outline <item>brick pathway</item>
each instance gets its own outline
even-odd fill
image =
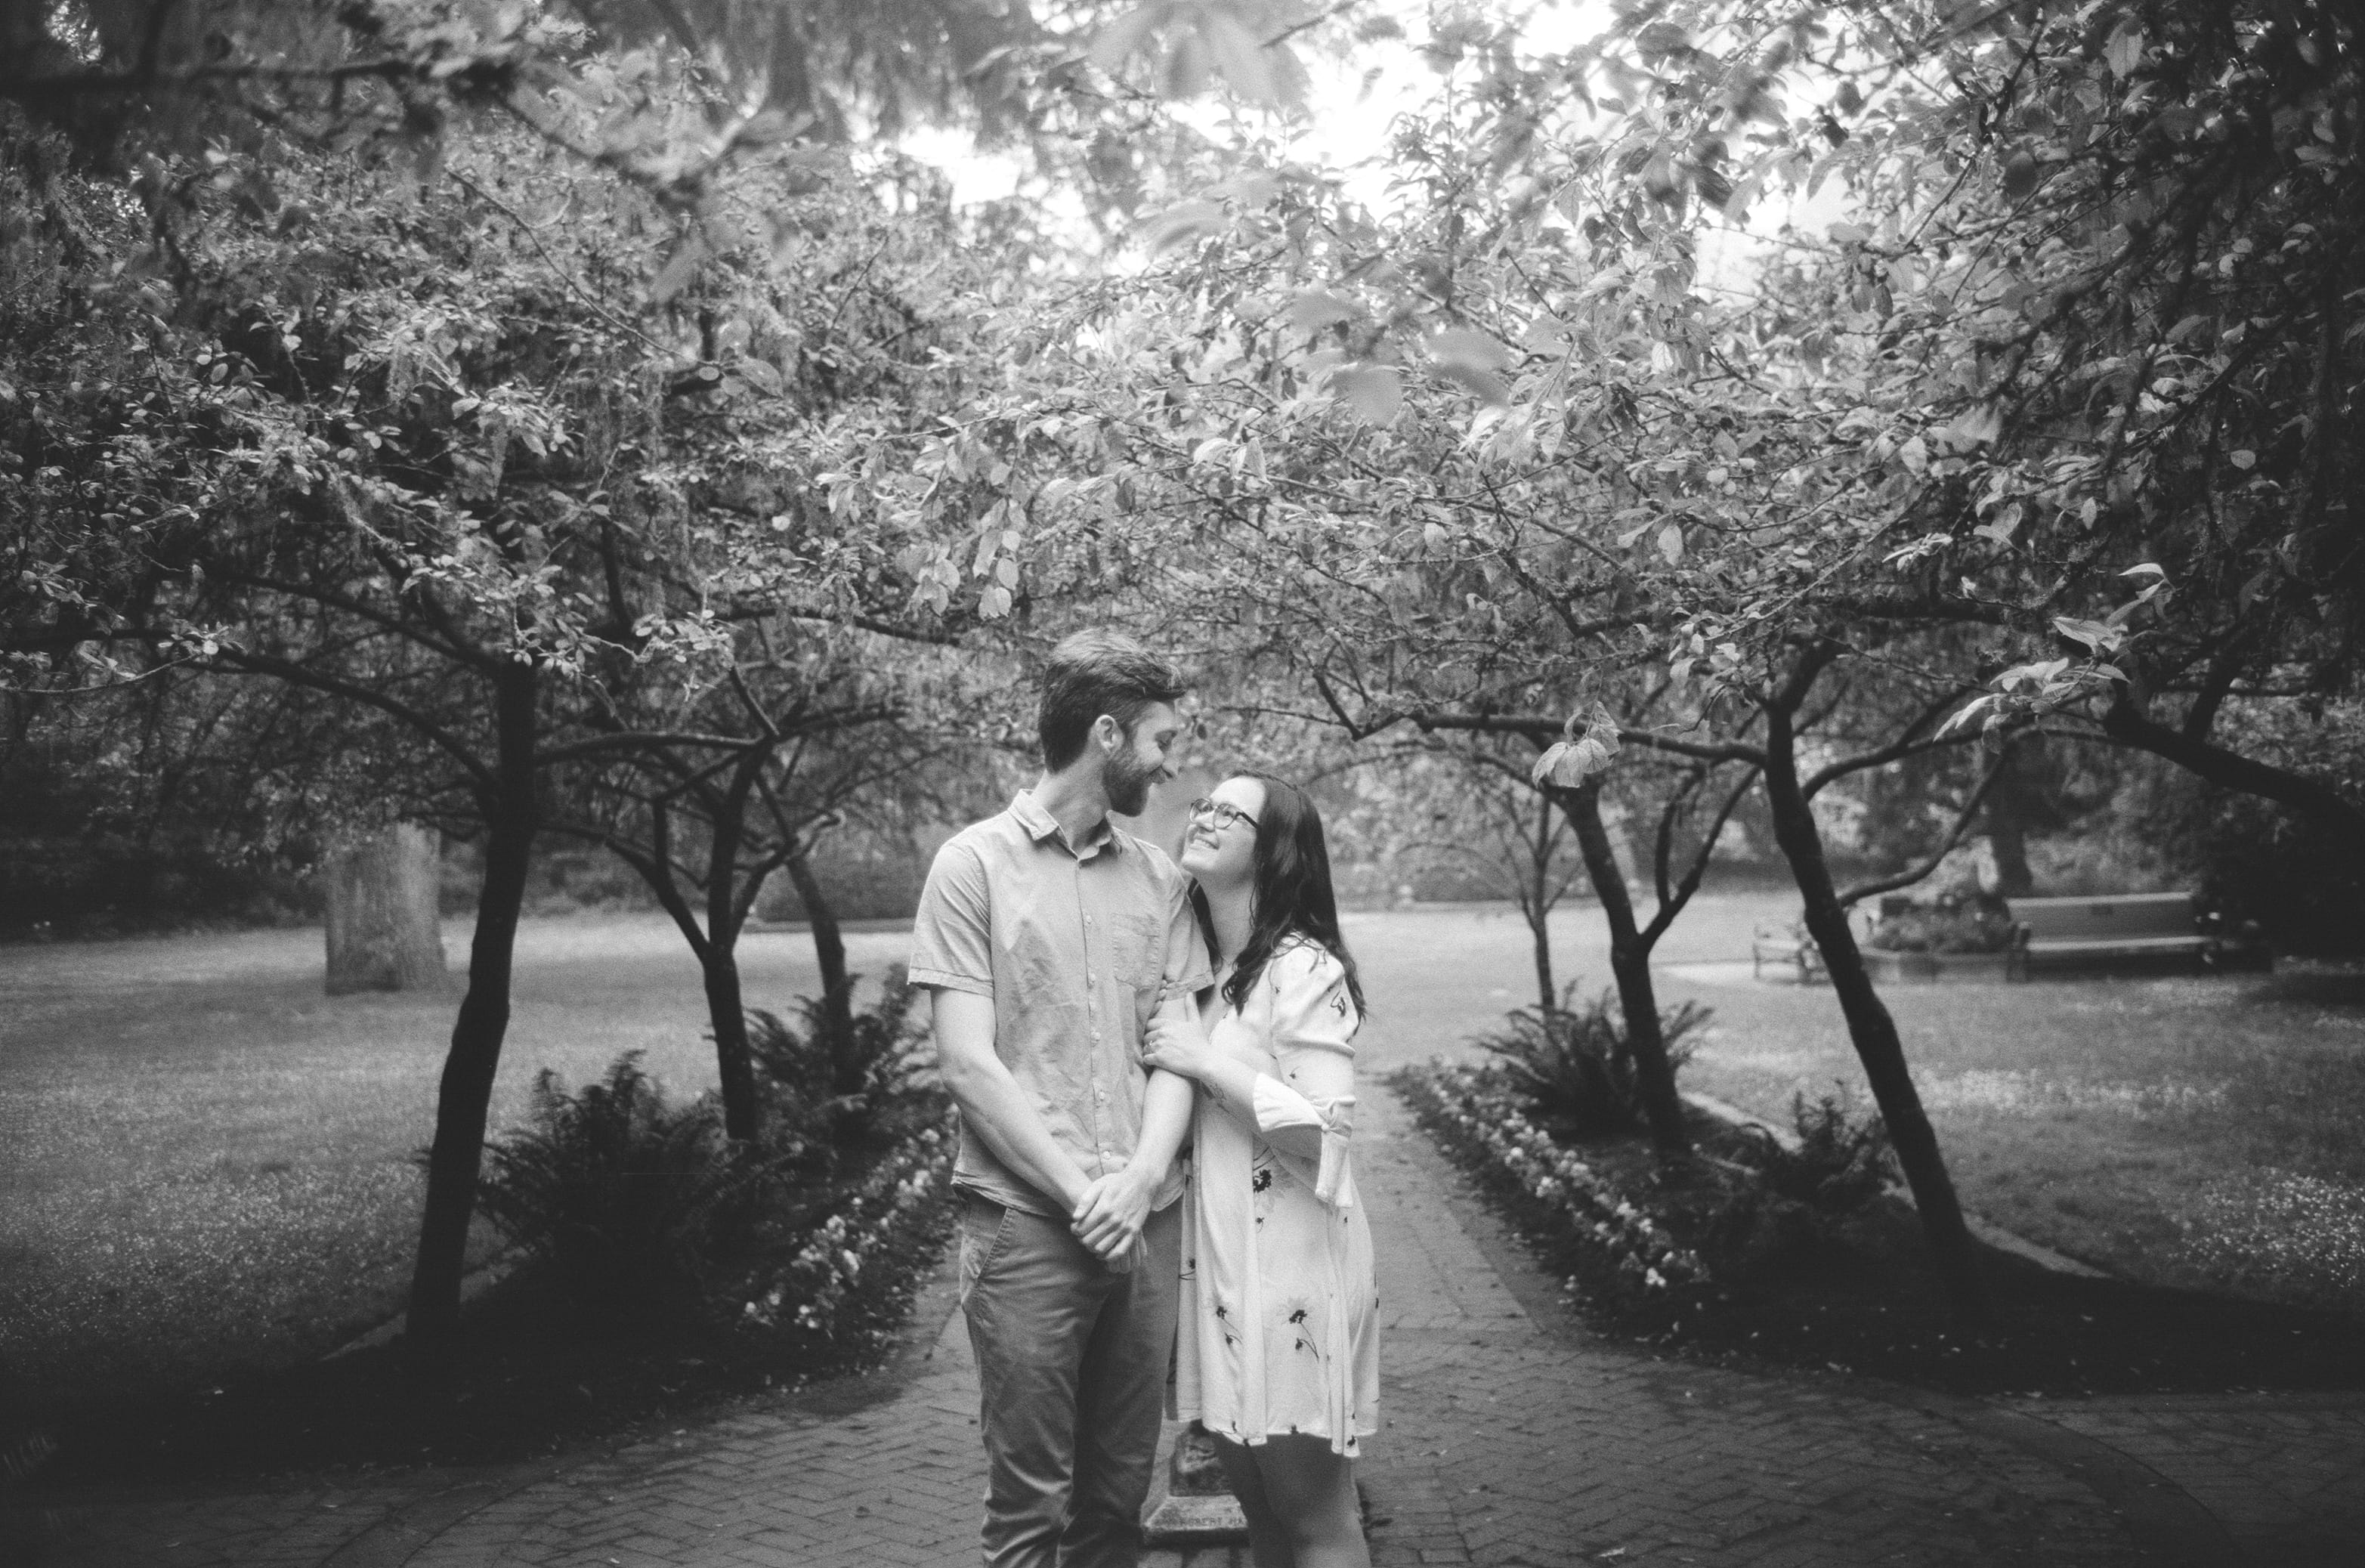
[[[1374,1088],[1365,1103],[1361,1179],[1383,1260],[1384,1428],[1362,1466],[1376,1565],[1698,1564],[1721,1568],[2168,1563],[2348,1568],[2365,1562],[2365,1396],[2306,1396],[1966,1402],[1844,1378],[1765,1377],[1668,1362],[1586,1336],[1391,1100]],[[661,1564],[804,1568],[882,1564],[971,1568],[981,1476],[972,1367],[941,1283],[922,1298],[913,1347],[897,1371],[593,1457],[484,1473],[434,1473],[251,1493],[152,1492],[51,1500],[70,1516],[50,1568],[639,1568]],[[1236,1568],[1245,1555],[1219,1549],[1154,1554],[1154,1568]]]

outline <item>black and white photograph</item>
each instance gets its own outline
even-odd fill
[[[2365,1568],[2365,14],[2332,0],[0,0],[0,1568]]]

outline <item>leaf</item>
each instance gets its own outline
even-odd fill
[[[1833,242],[1839,244],[1859,244],[1868,241],[1871,237],[1871,230],[1864,225],[1849,222],[1840,222],[1831,226],[1828,231],[1829,237]]]
[[[1661,529],[1656,537],[1656,547],[1669,565],[1679,564],[1684,553],[1685,540],[1683,530],[1679,524],[1671,522]]]
[[[1936,733],[1937,738],[1943,738],[1968,725],[1988,710],[1998,705],[1999,699],[1994,694],[1987,694],[1975,699],[1948,717]]]
[[[1223,231],[1227,221],[1223,207],[1216,202],[1203,199],[1186,202],[1144,221],[1144,235],[1153,252],[1160,254],[1196,239]]]
[[[1293,297],[1287,310],[1290,325],[1295,331],[1310,334],[1328,326],[1352,319],[1357,312],[1353,305],[1337,296],[1322,290],[1305,290]]]
[[[2149,576],[2164,578],[2168,576],[2163,567],[2153,562],[2145,562],[2123,570],[2118,575],[2130,577]]]
[[[2103,56],[2114,76],[2124,79],[2141,63],[2145,47],[2145,33],[2140,24],[2131,20],[2122,24],[2104,44]]]
[[[2114,650],[2123,644],[2125,634],[2123,629],[2103,622],[2071,617],[2056,617],[2053,622],[2054,629],[2066,639],[2078,643],[2097,653]]]
[[[1488,334],[1469,329],[1449,329],[1433,334],[1428,344],[1429,353],[1445,368],[1458,367],[1485,372],[1499,371],[1509,366],[1513,359],[1509,351]]]
[[[1458,364],[1445,364],[1439,366],[1439,374],[1463,386],[1485,403],[1498,407],[1508,406],[1509,399],[1509,387],[1492,372]]]
[[[2247,471],[2254,467],[2257,460],[2255,453],[2245,448],[2228,453],[2228,461],[2237,469]]]
[[[1211,7],[1202,13],[1198,25],[1201,35],[1205,38],[1217,71],[1235,93],[1253,103],[1276,108],[1285,104],[1282,75],[1275,68],[1275,61],[1254,32],[1229,11]]]
[[[1160,0],[1154,0],[1107,26],[1094,41],[1087,56],[1091,63],[1111,75],[1117,75],[1129,58],[1145,44],[1153,29],[1172,9]]]
[[[1403,406],[1401,378],[1394,366],[1365,364],[1340,369],[1332,378],[1332,390],[1365,422],[1379,425],[1391,424]]]
[[[1991,405],[1964,409],[1947,428],[1950,434],[1966,446],[1993,442],[2001,434],[2001,416]]]
[[[1189,99],[1196,96],[1205,90],[1212,66],[1210,52],[1203,37],[1196,30],[1180,34],[1173,41],[1164,63],[1160,88],[1162,96],[1174,99]]]
[[[1547,749],[1531,767],[1531,781],[1540,787],[1575,788],[1589,777],[1606,772],[1620,750],[1620,731],[1608,711],[1598,711],[1586,721],[1584,734],[1574,741],[1558,742]]]
[[[2033,154],[2023,148],[2013,152],[2004,164],[2001,173],[2001,189],[2008,199],[2018,201],[2029,196],[2036,187],[2039,174],[2038,164]]]

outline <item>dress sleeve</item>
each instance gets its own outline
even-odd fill
[[[1355,1100],[1351,1040],[1361,1023],[1339,960],[1316,944],[1302,943],[1275,957],[1268,968],[1268,983],[1274,986],[1272,1046],[1281,1076],[1259,1075],[1254,1107],[1260,1129],[1267,1133],[1288,1127],[1314,1127],[1321,1133],[1319,1164],[1274,1150],[1325,1204],[1345,1208],[1351,1200],[1351,1185],[1346,1179]]]

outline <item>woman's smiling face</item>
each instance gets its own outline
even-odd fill
[[[1207,799],[1211,809],[1194,809],[1185,833],[1180,863],[1182,869],[1205,886],[1220,887],[1238,885],[1250,879],[1253,874],[1256,821],[1263,811],[1266,793],[1264,784],[1253,778],[1233,778],[1217,786]]]

